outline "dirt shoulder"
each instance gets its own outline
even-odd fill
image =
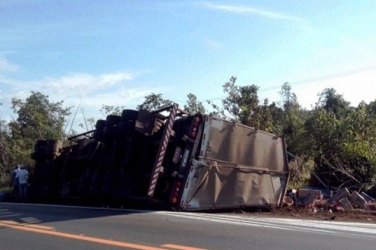
[[[298,219],[315,220],[336,221],[351,222],[372,223],[376,223],[376,211],[372,211],[360,209],[355,209],[337,212],[333,212],[329,210],[318,210],[314,211],[306,208],[286,207],[282,207],[274,210],[262,212],[257,212],[258,216],[272,217],[281,218],[291,218]]]

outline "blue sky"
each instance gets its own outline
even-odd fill
[[[328,87],[333,87],[355,106],[362,100],[367,102],[376,100],[376,1],[306,1],[300,0],[268,1],[178,1],[52,0],[0,0],[0,85],[1,119],[11,119],[15,117],[9,110],[11,97],[24,98],[33,90],[46,94],[54,101],[64,100],[67,106],[79,106],[86,117],[102,118],[99,110],[102,105],[119,105],[133,108],[142,101],[144,96],[153,92],[184,105],[187,93],[194,93],[202,102],[208,99],[219,101],[223,96],[222,85],[232,76],[238,76],[238,84],[255,84],[260,87],[259,96],[274,101],[280,101],[278,93],[282,84],[288,80],[302,107],[311,108],[318,99],[318,93]]]

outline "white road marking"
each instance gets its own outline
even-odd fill
[[[157,214],[182,218],[199,220],[203,221],[236,225],[267,228],[300,232],[319,233],[330,235],[349,237],[376,239],[376,224],[328,221],[322,221],[294,219],[273,218],[250,216],[231,215],[202,213],[182,212],[158,211],[131,209],[113,209],[103,208],[83,207],[71,206],[51,205],[29,204],[18,204],[16,205],[33,206],[66,207],[78,209],[86,209],[124,212],[139,213]],[[2,209],[0,215],[6,213],[6,210]],[[4,205],[8,203],[0,203]]]
[[[269,228],[274,229],[296,231],[300,232],[321,233],[339,236],[352,237],[360,237],[376,239],[376,224],[362,223],[357,223],[324,221],[304,220],[273,218],[266,218],[232,215],[198,213],[174,212],[160,211],[155,213],[181,218],[192,219],[210,222],[229,224],[247,226]]]

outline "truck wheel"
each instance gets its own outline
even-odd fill
[[[100,128],[102,129],[96,129],[94,132],[94,139],[101,142],[104,142],[104,131],[103,133],[104,128]]]
[[[105,127],[106,121],[104,120],[97,120],[95,127],[97,129],[103,129]]]
[[[105,126],[108,127],[116,126],[117,124],[121,119],[121,117],[116,115],[109,115],[106,117]]]
[[[122,121],[136,121],[138,116],[138,111],[134,110],[126,109],[122,111],[122,113],[121,117]]]

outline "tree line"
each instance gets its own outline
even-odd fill
[[[187,94],[187,100],[183,107],[190,114],[201,112],[237,122],[284,137],[287,145],[290,171],[290,187],[295,188],[313,185],[334,189],[346,186],[362,190],[375,190],[376,174],[376,100],[369,103],[362,102],[357,106],[353,106],[332,88],[324,89],[320,94],[315,106],[309,110],[301,107],[289,83],[284,83],[279,93],[281,98],[280,102],[271,102],[267,99],[260,100],[258,93],[259,87],[253,84],[247,85],[238,85],[236,77],[231,77],[223,86],[223,91],[225,95],[220,104],[216,104],[211,101],[207,101],[205,106],[193,93]],[[38,139],[60,139],[68,137],[63,130],[67,124],[67,119],[72,113],[71,107],[65,107],[63,102],[51,102],[48,96],[41,93],[32,91],[29,97],[24,100],[12,98],[12,109],[17,118],[9,122],[0,121],[0,188],[10,185],[10,174],[16,164],[22,163],[33,168],[33,162],[30,156]],[[162,94],[150,93],[136,109],[143,109],[154,110],[173,103],[173,101],[163,98]],[[119,114],[125,107],[103,105],[101,110],[105,115],[112,114]],[[86,121],[93,123],[93,118]]]

